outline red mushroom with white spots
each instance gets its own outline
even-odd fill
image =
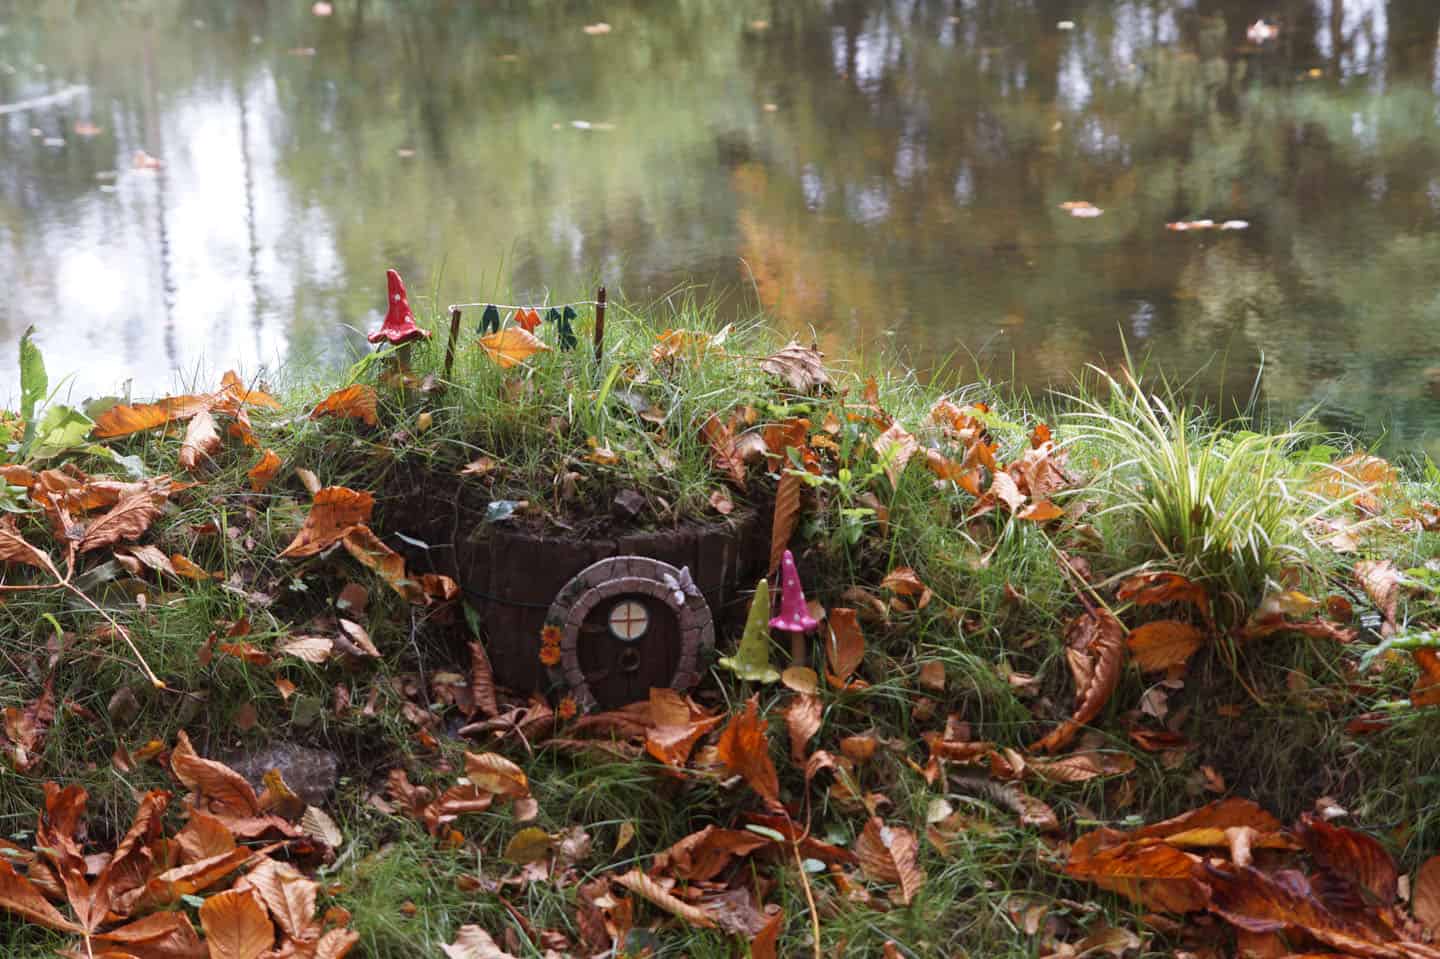
[[[397,347],[397,362],[401,369],[408,369],[408,357],[410,346],[414,341],[431,337],[431,332],[416,325],[413,314],[408,304],[406,289],[400,276],[396,270],[390,268],[387,272],[388,302],[387,314],[380,329],[366,337],[370,343],[375,344],[383,341]]]

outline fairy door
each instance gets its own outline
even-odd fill
[[[622,594],[598,604],[591,610],[582,626],[578,650],[582,671],[595,698],[602,707],[608,708],[649,698],[649,689],[669,685],[678,665],[681,636],[674,610],[653,597],[636,594]]]
[[[558,594],[547,615],[547,622],[562,630],[561,661],[553,672],[583,709],[612,708],[647,699],[651,688],[667,687],[685,690],[699,681],[700,653],[714,645],[714,629],[708,605],[691,580],[688,571],[647,557],[623,556],[600,561],[576,575]]]

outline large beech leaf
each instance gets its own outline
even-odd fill
[[[498,946],[488,932],[476,925],[466,925],[457,930],[455,942],[448,944],[442,944],[440,948],[448,959],[516,959],[513,955],[505,951]]]
[[[758,695],[750,697],[743,711],[732,719],[721,735],[718,745],[718,753],[728,772],[741,775],[750,786],[771,806],[779,807],[779,788],[778,775],[769,753],[768,726],[758,713]]]
[[[1178,603],[1194,605],[1207,615],[1210,607],[1209,595],[1205,587],[1177,573],[1149,571],[1131,576],[1122,581],[1117,591],[1117,597],[1123,602],[1132,602],[1138,606],[1163,605]]]
[[[222,443],[215,420],[212,414],[207,410],[199,413],[190,420],[178,457],[179,466],[192,474],[199,472],[221,448]]]
[[[823,705],[818,696],[811,694],[802,694],[793,699],[785,713],[786,724],[789,737],[791,758],[797,765],[805,762],[808,743],[819,731],[822,725]]]
[[[1392,905],[1397,897],[1398,871],[1393,859],[1380,843],[1372,837],[1354,830],[1332,824],[1317,816],[1307,813],[1301,816],[1295,833],[1317,864],[1365,889],[1383,905]]]
[[[635,868],[613,879],[617,884],[675,916],[693,925],[709,929],[715,925],[714,920],[703,910],[674,896],[662,882]]]
[[[774,511],[772,521],[770,557],[767,575],[773,575],[778,568],[798,523],[800,504],[800,477],[792,472],[787,471],[782,474],[777,487]]]
[[[133,541],[143,535],[161,511],[170,493],[169,478],[162,478],[148,483],[119,500],[115,506],[88,526],[80,540],[78,548],[81,553],[110,546],[122,541]]]
[[[292,939],[304,940],[317,938],[321,930],[314,916],[319,889],[318,883],[305,877],[289,865],[266,859],[245,875],[245,881],[258,895],[281,930]]]
[[[711,414],[702,425],[700,429],[702,439],[707,443],[714,468],[725,474],[736,487],[742,490],[746,488],[746,462],[738,447],[738,442],[732,426],[728,425],[715,414]]]
[[[763,371],[782,378],[798,393],[808,393],[831,383],[823,364],[824,354],[812,347],[805,347],[793,340],[777,352],[761,361],[760,366]]]
[[[378,422],[378,396],[374,388],[366,384],[357,384],[332,392],[311,411],[310,419],[318,419],[324,417],[357,418],[369,426],[376,426]]]
[[[1079,732],[1083,726],[1098,716],[1117,686],[1124,666],[1126,647],[1123,625],[1104,609],[1083,614],[1075,620],[1067,631],[1067,654],[1076,683],[1075,707],[1072,716],[1031,748],[1052,753],[1064,748]]]
[[[1193,625],[1175,620],[1159,620],[1142,625],[1131,632],[1127,640],[1127,645],[1138,666],[1145,672],[1157,672],[1184,665],[1195,652],[1204,644],[1206,634]]]
[[[1367,560],[1356,564],[1355,573],[1368,596],[1382,615],[1381,636],[1387,638],[1393,636],[1397,629],[1397,609],[1402,576],[1398,568],[1390,560],[1372,561]]]
[[[1205,908],[1208,900],[1208,890],[1194,878],[1194,870],[1200,859],[1159,839],[1149,838],[1136,839],[1114,830],[1102,829],[1085,835],[1072,846],[1066,873],[1073,877],[1089,880],[1106,889],[1119,893],[1148,909],[1176,913],[1187,913]]]
[[[205,959],[210,953],[196,933],[190,919],[182,912],[157,912],[130,923],[97,935],[96,940],[118,944],[121,948],[118,953],[97,953],[97,955],[134,955],[142,959]]]
[[[0,561],[30,565],[52,573],[58,580],[59,574],[47,554],[24,539],[15,527],[15,522],[11,516],[0,517]]]
[[[465,757],[466,774],[472,783],[482,790],[497,795],[515,798],[522,798],[530,794],[528,779],[520,767],[506,758],[495,753],[467,753]]]
[[[1415,875],[1412,885],[1411,906],[1416,919],[1423,924],[1432,935],[1440,933],[1440,856],[1434,856],[1423,863]]]
[[[223,763],[198,757],[185,732],[181,730],[177,735],[177,744],[171,753],[170,763],[172,772],[182,783],[202,797],[201,807],[223,821],[228,817],[246,818],[260,816],[262,812],[254,790],[245,778]]]
[[[865,640],[858,621],[856,609],[843,607],[831,608],[826,619],[829,627],[826,654],[830,671],[840,680],[848,679],[859,667],[864,658]]]
[[[1396,934],[1378,924],[1366,925],[1335,915],[1316,897],[1302,873],[1285,872],[1272,876],[1255,868],[1211,861],[1202,866],[1200,875],[1210,890],[1210,909],[1240,929],[1257,933],[1280,932],[1293,927],[1346,954],[1384,959],[1419,954],[1392,944]]]
[[[79,934],[83,931],[80,926],[68,919],[49,903],[36,887],[26,878],[18,874],[4,858],[0,856],[0,908],[15,914],[29,921],[63,932]]]
[[[646,731],[646,751],[660,762],[678,768],[685,765],[696,742],[723,722],[725,717],[721,715],[709,715],[680,693],[670,688],[652,688],[650,692],[650,714],[651,724]]]
[[[388,546],[366,525],[361,524],[348,529],[341,540],[346,550],[361,563],[376,572],[389,585],[407,601],[416,604],[424,604],[426,600],[425,592],[419,581],[409,577],[403,557]]]
[[[903,904],[909,904],[925,880],[918,864],[918,843],[913,833],[903,827],[887,826],[879,817],[871,816],[853,847],[866,876],[876,881],[898,885],[898,900]]]
[[[716,878],[736,857],[742,857],[771,844],[772,840],[749,830],[727,829],[712,825],[683,838],[656,856],[649,871],[656,875],[669,875],[685,881],[704,881]]]
[[[204,411],[211,409],[214,403],[214,397],[210,395],[186,395],[166,398],[151,404],[132,405],[117,404],[96,417],[92,435],[98,439],[116,438],[164,426],[174,422],[187,420]]]
[[[527,330],[517,327],[509,327],[482,337],[478,341],[490,360],[503,369],[509,369],[521,364],[537,353],[551,351],[549,347]]]
[[[266,448],[263,452],[260,459],[246,473],[253,491],[258,493],[264,491],[280,470],[282,462],[279,456],[271,449]]]
[[[374,505],[374,498],[370,493],[338,486],[322,488],[315,494],[311,508],[297,536],[278,556],[290,558],[302,558],[317,554],[341,541],[348,532],[369,523]]]
[[[210,897],[200,906],[199,915],[212,959],[258,959],[274,946],[274,928],[264,908],[251,892],[231,890]]]

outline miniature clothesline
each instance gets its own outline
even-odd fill
[[[526,306],[519,306],[488,302],[462,303],[452,304],[447,308],[451,311],[458,309],[476,307],[493,307],[499,310],[539,310],[560,309],[566,307],[589,306],[600,306],[602,301],[594,300],[584,300],[565,303],[547,304],[538,304]]]

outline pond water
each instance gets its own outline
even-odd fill
[[[724,293],[726,311],[765,310],[836,355],[892,349],[921,368],[979,368],[1031,388],[1067,385],[1086,362],[1115,363],[1126,345],[1211,398],[1258,396],[1276,411],[1323,407],[1328,421],[1440,456],[1440,80],[1436,0],[542,0],[335,0],[329,17],[298,0],[0,0],[0,257],[9,287],[0,299],[0,399],[15,397],[14,342],[33,323],[52,371],[72,372],[75,397],[131,386],[142,395],[235,365],[255,372],[295,355],[342,363],[381,314],[386,266],[401,269],[416,300],[440,300],[584,295],[599,278],[629,302],[650,302],[688,285]],[[1248,229],[1167,231],[1167,222],[1245,220]],[[1261,45],[1247,39],[1247,26],[1265,16],[1278,32]],[[1082,217],[1062,206],[1079,200],[1104,212]]]

